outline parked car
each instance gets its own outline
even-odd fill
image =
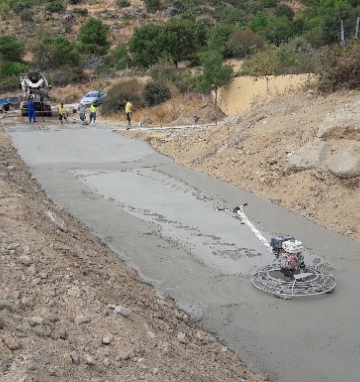
[[[90,91],[79,101],[86,106],[91,106],[89,105],[93,104],[96,106],[97,106],[103,103],[105,100],[107,96],[107,95],[105,92],[101,91]]]

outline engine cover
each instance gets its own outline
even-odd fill
[[[303,245],[301,241],[297,240],[287,240],[282,243],[282,249],[287,253],[292,254],[296,254],[303,251]]]

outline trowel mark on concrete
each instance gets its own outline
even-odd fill
[[[220,213],[213,208],[213,201],[205,195],[184,183],[152,169],[131,169],[127,171],[73,171],[77,176],[94,192],[115,201],[122,209],[136,217],[155,225],[158,233],[185,249],[194,257],[210,267],[224,274],[250,274],[255,267],[268,263],[269,259],[258,254],[259,250],[247,249],[243,250],[243,244],[249,240],[247,227],[242,226],[238,220]],[[254,237],[254,244],[264,250]],[[144,187],[139,187],[140,183]]]

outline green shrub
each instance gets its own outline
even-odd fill
[[[45,10],[51,13],[61,13],[65,11],[65,8],[62,2],[57,0],[53,0],[55,1],[48,2],[45,7]]]
[[[68,0],[68,3],[72,5],[76,5],[82,3],[83,0]]]
[[[344,89],[360,89],[360,42],[355,39],[346,45],[332,46],[324,51],[321,57],[322,67],[321,65],[319,85],[320,90],[328,92]]]
[[[8,17],[9,13],[11,9],[9,4],[7,3],[0,3],[0,16],[1,20],[6,20]]]
[[[232,7],[227,7],[223,9],[222,10],[217,20],[222,22],[221,23],[229,25],[234,25],[241,26],[245,25],[245,15],[243,11]]]
[[[130,67],[132,63],[127,51],[127,47],[124,43],[119,43],[117,47],[111,51],[110,55],[107,60],[108,60],[109,64],[114,66],[117,69],[125,69]]]
[[[23,9],[19,14],[20,17],[23,22],[33,22],[34,20],[34,12],[30,9]]]
[[[105,55],[110,47],[110,43],[107,39],[109,31],[109,27],[101,20],[94,17],[91,17],[81,26],[78,35],[78,40],[82,47],[83,51],[92,54]]]
[[[295,13],[288,5],[284,4],[281,4],[275,9],[274,14],[279,17],[284,16],[288,18],[289,20],[293,20],[294,19]]]
[[[19,90],[19,77],[17,76],[7,76],[4,78],[0,78],[0,87],[3,92],[14,92]]]
[[[10,3],[10,7],[15,13],[19,13],[24,10],[26,9],[30,9],[32,6],[32,4],[30,0],[11,0]]]
[[[147,12],[152,13],[154,13],[161,8],[161,4],[160,0],[144,0],[144,4],[145,2]]]
[[[84,17],[88,16],[88,9],[84,8],[81,8],[77,7],[72,10],[72,14],[74,14],[76,16]]]
[[[1,54],[3,60],[6,61],[16,62],[20,62],[22,61],[22,57],[24,53],[24,43],[20,41],[19,41],[12,35],[1,35],[0,38],[0,56]]]
[[[260,76],[269,75],[299,74],[302,73],[316,73],[319,69],[319,59],[311,45],[302,37],[297,37],[286,44],[282,44],[278,47],[271,44],[267,44],[259,51],[246,59],[242,68],[242,73],[246,75]]]
[[[174,86],[182,93],[188,92],[193,90],[193,76],[190,69],[186,68],[176,68],[172,62],[163,60],[156,64],[152,66],[149,70],[149,74],[154,82],[159,83],[165,83],[170,87]]]
[[[11,76],[18,76],[23,73],[27,71],[27,65],[23,63],[19,62],[3,62],[0,66],[0,78],[5,78]]]
[[[264,42],[263,38],[249,29],[244,29],[234,28],[226,44],[226,55],[229,57],[244,57],[249,54],[253,54],[263,46]]]
[[[86,81],[88,78],[84,73],[82,68],[74,66],[65,65],[55,69],[49,71],[48,79],[51,84],[57,86],[64,86],[75,83],[80,83]]]
[[[174,79],[172,83],[181,93],[186,93],[194,90],[194,75],[189,68],[184,70],[182,70],[178,71],[178,74]]]
[[[128,7],[132,4],[131,3],[129,0],[116,0],[116,4],[119,8],[123,8]]]
[[[164,82],[159,81],[153,82],[155,81],[151,81],[146,84],[144,88],[142,96],[143,96],[144,102],[146,106],[151,107],[149,106],[154,106],[162,103],[171,98],[171,94],[170,90]]]
[[[164,60],[160,60],[159,63],[155,64],[156,65],[151,66],[148,72],[154,82],[172,82],[175,78],[175,65],[170,61]]]
[[[110,115],[115,112],[124,109],[125,99],[128,99],[136,107],[142,107],[141,95],[143,88],[143,84],[134,78],[129,80],[125,80],[113,85],[107,92],[107,97],[105,101],[102,106],[102,111],[104,115]]]
[[[261,0],[261,7],[264,8],[273,8],[277,7],[277,5],[278,1],[276,0]]]

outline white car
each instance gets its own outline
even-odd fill
[[[89,91],[79,102],[86,106],[91,106],[89,105],[93,104],[96,106],[97,106],[103,103],[105,100],[107,96],[107,95],[105,92],[101,91]]]

